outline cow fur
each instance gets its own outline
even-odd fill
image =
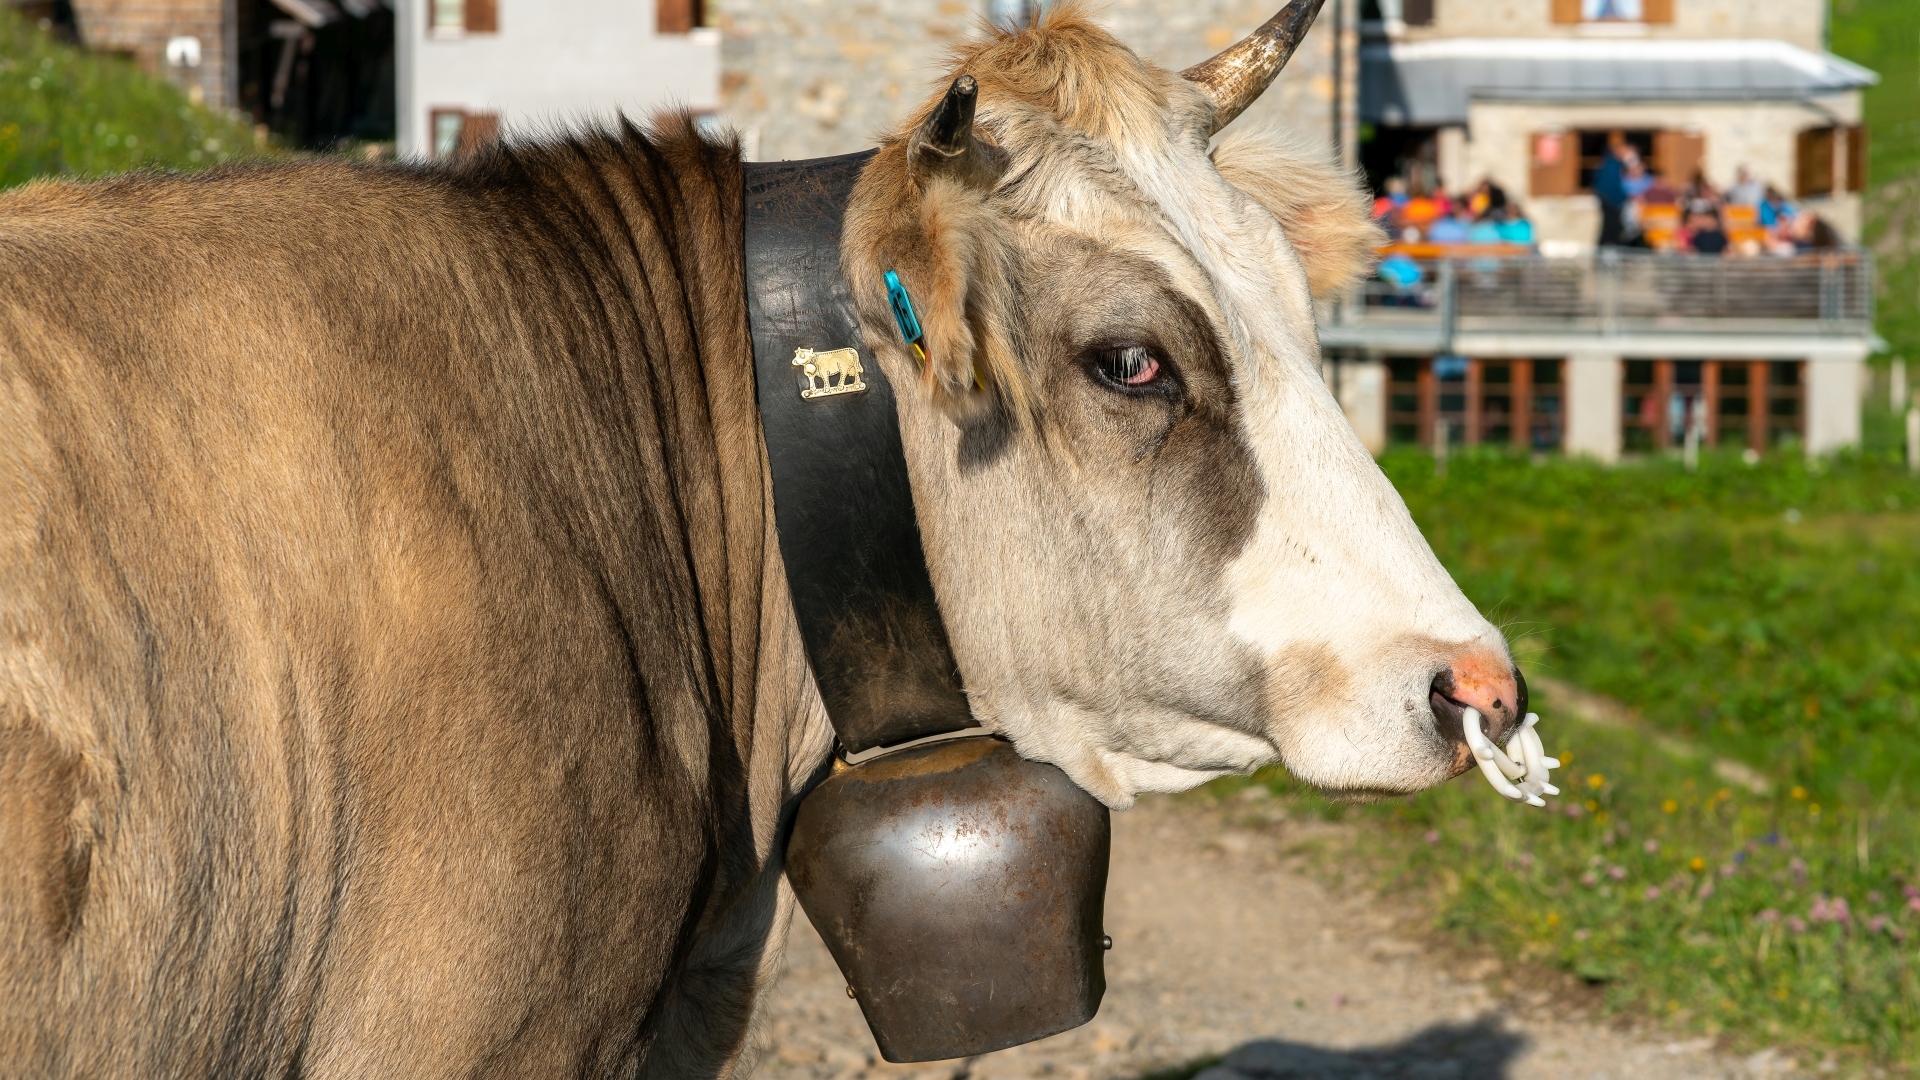
[[[630,128],[500,151],[454,169],[312,164],[32,186],[0,197],[0,1076],[716,1076],[745,1071],[753,1000],[774,971],[792,904],[780,881],[780,838],[794,799],[827,759],[831,739],[799,650],[774,537],[743,310],[739,155],[674,123],[652,137]]]

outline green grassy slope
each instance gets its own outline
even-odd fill
[[[139,167],[193,169],[261,154],[249,126],[240,119],[192,105],[179,87],[145,74],[124,58],[89,53],[69,45],[8,9],[0,8],[0,187],[12,186],[40,176],[101,175]]]
[[[1832,10],[1832,51],[1879,72],[1882,82],[1865,94],[1865,114],[1871,137],[1870,184],[1865,241],[1874,248],[1881,272],[1878,327],[1894,353],[1920,362],[1920,4],[1910,0],[1835,0]]]
[[[1669,458],[1611,469],[1576,460],[1531,461],[1479,450],[1454,459],[1444,479],[1423,454],[1393,453],[1382,462],[1442,560],[1484,612],[1505,625],[1526,668],[1617,697],[1692,753],[1677,755],[1643,734],[1577,723],[1547,695],[1540,704],[1549,752],[1571,753],[1563,794],[1546,813],[1506,804],[1475,774],[1410,800],[1356,811],[1327,807],[1275,774],[1260,779],[1307,812],[1349,816],[1370,826],[1368,841],[1398,889],[1430,889],[1438,924],[1469,939],[1607,983],[1614,1002],[1736,1037],[1740,1043],[1856,1048],[1884,1062],[1920,1065],[1920,678],[1920,489],[1889,450],[1810,464],[1785,454],[1749,468],[1732,454],[1710,453],[1692,476]],[[1748,764],[1774,781],[1764,796],[1715,774],[1716,756]]]

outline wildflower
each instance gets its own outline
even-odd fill
[[[1565,804],[1564,811],[1565,815],[1571,819],[1576,819],[1581,816],[1582,810],[1578,803],[1569,803]]]
[[[1729,801],[1732,797],[1731,789],[1723,788],[1716,792],[1714,798],[1718,801],[1722,802]]]
[[[1906,931],[1897,925],[1889,924],[1887,928],[1887,932],[1892,939],[1897,943],[1904,943],[1906,939],[1907,935]]]
[[[1789,870],[1793,875],[1797,885],[1803,886],[1807,883],[1808,867],[1802,859],[1795,857],[1790,861]]]
[[[1830,922],[1845,924],[1850,923],[1851,917],[1847,901],[1843,898],[1835,898],[1830,900],[1823,896],[1816,896],[1808,914],[1808,920],[1815,923]]]
[[[1791,798],[1798,800],[1806,800],[1808,793],[1804,787],[1796,785],[1791,789],[1790,794]]]
[[[1534,863],[1534,858],[1529,854],[1523,853],[1518,857],[1517,862],[1520,869],[1525,870],[1531,869]]]
[[[1873,905],[1877,906],[1884,903],[1884,897],[1879,891],[1870,891],[1867,895],[1868,902]]]
[[[1781,836],[1776,832],[1770,832],[1761,838],[1760,842],[1769,846],[1781,846]]]
[[[1715,886],[1711,880],[1707,880],[1700,885],[1695,894],[1697,899],[1704,900],[1712,896],[1715,890]]]
[[[1705,860],[1701,857],[1697,856],[1690,860],[1689,865],[1690,869],[1696,873],[1704,871],[1705,867]]]
[[[1888,924],[1888,920],[1884,914],[1875,914],[1867,920],[1866,927],[1869,932],[1876,933],[1884,931]]]
[[[1785,924],[1790,931],[1796,934],[1803,933],[1808,929],[1807,923],[1798,916],[1787,916],[1785,920]]]
[[[1819,816],[1822,811],[1820,804],[1814,803],[1809,806],[1808,812],[1810,816]]]
[[[1672,814],[1677,812],[1679,805],[1677,801],[1672,799],[1667,799],[1662,802],[1661,807],[1664,813]]]
[[[1432,844],[1436,843],[1441,839],[1441,834],[1436,830],[1428,830],[1424,836],[1425,843]]]
[[[1720,877],[1734,877],[1737,873],[1737,867],[1732,863],[1722,864],[1719,870]]]
[[[1614,831],[1610,829],[1602,834],[1601,840],[1602,846],[1610,846],[1614,843],[1616,838]],[[1596,819],[1600,821],[1605,821],[1603,816]]]
[[[1560,916],[1555,912],[1549,912],[1547,919],[1547,926],[1552,927],[1557,926],[1560,921]]]
[[[1662,893],[1658,886],[1650,885],[1645,890],[1643,896],[1645,900],[1650,901],[1658,899]]]
[[[1598,884],[1598,877],[1591,869],[1581,874],[1579,879],[1580,883],[1588,887],[1592,887]]]
[[[1756,915],[1757,921],[1767,924],[1778,922],[1781,917],[1780,912],[1776,909],[1769,908],[1763,910]]]
[[[1903,886],[1902,895],[1911,900],[1920,899],[1920,886],[1910,884]]]
[[[1649,839],[1643,843],[1643,850],[1649,854],[1654,854],[1658,853],[1660,846],[1658,841],[1654,839]]]
[[[1587,929],[1582,928],[1574,931],[1573,936],[1575,940],[1583,942],[1589,939],[1590,933]]]
[[[1749,853],[1744,849],[1735,853],[1732,861],[1736,864],[1743,864],[1749,859]]]
[[[1920,896],[1909,898],[1907,908],[1910,912],[1920,913]]]
[[[1563,750],[1555,755],[1561,763],[1563,768],[1570,766],[1573,760],[1573,752]]]
[[[1620,881],[1625,879],[1627,875],[1626,869],[1616,864],[1609,866],[1606,872],[1608,877],[1615,881]]]
[[[1595,773],[1590,775],[1587,779],[1587,783],[1590,788],[1598,789],[1604,785],[1605,779],[1603,775]]]

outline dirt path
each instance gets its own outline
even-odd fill
[[[1282,852],[1317,826],[1282,824],[1250,833],[1192,804],[1152,798],[1116,817],[1106,924],[1116,944],[1107,961],[1108,989],[1098,1018],[1081,1029],[1033,1044],[960,1062],[905,1066],[879,1062],[870,1036],[830,957],[804,916],[796,916],[784,977],[763,1034],[762,1080],[943,1080],[1056,1076],[1065,1080],[1133,1080],[1220,1054],[1226,1061],[1199,1074],[1198,1080],[1480,1080],[1485,1077],[1563,1080],[1662,1080],[1797,1076],[1793,1063],[1767,1053],[1743,1059],[1717,1054],[1706,1040],[1675,1042],[1656,1034],[1627,1032],[1587,1016],[1583,1007],[1544,991],[1499,993],[1481,984],[1492,972],[1448,970],[1416,942],[1392,935],[1396,919],[1378,902],[1334,895],[1292,866]]]

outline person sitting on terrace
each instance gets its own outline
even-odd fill
[[[1728,250],[1729,240],[1717,211],[1709,205],[1708,209],[1693,211],[1689,216],[1680,238],[1683,248],[1702,255],[1722,255]]]
[[[1505,191],[1490,178],[1483,178],[1477,187],[1466,199],[1468,208],[1476,220],[1486,220],[1490,215],[1503,211],[1509,202]]]
[[[1374,201],[1372,214],[1374,219],[1396,228],[1402,223],[1397,218],[1409,201],[1406,182],[1402,177],[1394,176],[1385,180],[1384,193]]]
[[[1463,213],[1446,214],[1434,220],[1427,229],[1427,236],[1430,242],[1437,244],[1452,244],[1469,242],[1470,236],[1470,225]]]
[[[1536,242],[1533,227],[1517,204],[1508,203],[1501,212],[1497,228],[1498,239],[1504,243],[1531,246]]]
[[[1752,176],[1746,165],[1740,165],[1736,172],[1735,183],[1726,191],[1726,202],[1733,204],[1747,206],[1757,206],[1766,198],[1767,188]]]
[[[1688,215],[1716,212],[1722,201],[1720,194],[1707,179],[1703,171],[1697,171],[1680,200]]]

